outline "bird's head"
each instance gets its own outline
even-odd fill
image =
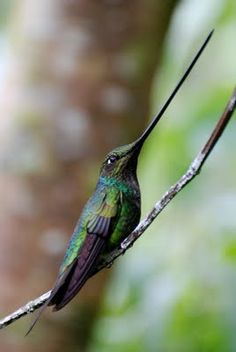
[[[108,153],[103,163],[99,174],[103,177],[114,177],[124,179],[128,174],[132,173],[136,175],[137,161],[141,149],[141,145],[139,145],[135,142],[124,146],[118,147]]]

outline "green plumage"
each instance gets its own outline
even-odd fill
[[[95,226],[101,216],[102,217],[110,219],[110,235],[104,248],[103,254],[117,247],[124,237],[125,238],[134,228],[138,224],[140,217],[140,195],[138,183],[135,188],[130,187],[127,183],[120,181],[115,178],[104,177],[100,176],[99,180],[94,193],[85,206],[72,236],[63,261],[60,268],[60,274],[62,274],[78,255],[79,250],[84,243],[87,233],[88,224]]]
[[[88,201],[83,210],[80,218],[76,226],[64,258],[59,271],[59,276],[51,295],[48,305],[54,305],[54,310],[59,310],[70,301],[81,288],[89,277],[99,257],[104,255],[119,246],[121,242],[137,225],[140,219],[140,192],[136,172],[138,156],[142,146],[143,142],[137,142],[123,147],[117,148],[109,154],[104,161],[100,172],[100,176],[94,192],[92,196]]]

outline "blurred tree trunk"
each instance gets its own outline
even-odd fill
[[[0,163],[2,170],[0,181],[1,203],[0,234],[1,238],[0,257],[1,262],[0,271],[2,283],[0,302],[2,316],[52,286],[68,240],[85,201],[93,189],[97,177],[99,164],[105,153],[115,146],[132,141],[142,130],[148,118],[150,89],[153,75],[160,59],[161,48],[171,15],[177,1],[102,1],[24,0],[13,4],[13,10],[8,38],[10,43],[6,50],[7,62],[0,101],[0,135],[2,139],[0,154]],[[45,351],[85,351],[87,343],[108,276],[112,271],[105,271],[89,282],[76,300],[60,313],[47,315],[35,329],[34,335],[26,340],[22,336],[29,323],[27,318],[9,328],[5,335],[2,347],[4,351],[14,351],[13,333],[17,342],[17,351],[42,351],[42,347],[34,340],[41,332]]]

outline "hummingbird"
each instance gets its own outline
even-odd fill
[[[213,33],[213,29],[207,37],[187,69],[178,83],[161,109],[138,139],[130,144],[116,148],[107,154],[102,164],[97,184],[94,192],[87,202],[76,225],[69,243],[54,286],[49,297],[40,310],[36,318],[30,327],[26,335],[30,332],[46,307],[53,306],[53,311],[57,311],[61,309],[70,302],[81,289],[92,274],[98,260],[119,246],[124,239],[133,231],[140,221],[141,210],[141,202],[140,189],[137,174],[137,168],[138,158],[144,143],[164,113],[207,45]]]

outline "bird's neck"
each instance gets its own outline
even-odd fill
[[[118,189],[123,193],[132,195],[138,191],[139,191],[139,186],[138,181],[136,175],[135,176],[128,178],[130,179],[125,178],[125,179],[109,176],[100,176],[99,182],[106,186],[114,187]]]

